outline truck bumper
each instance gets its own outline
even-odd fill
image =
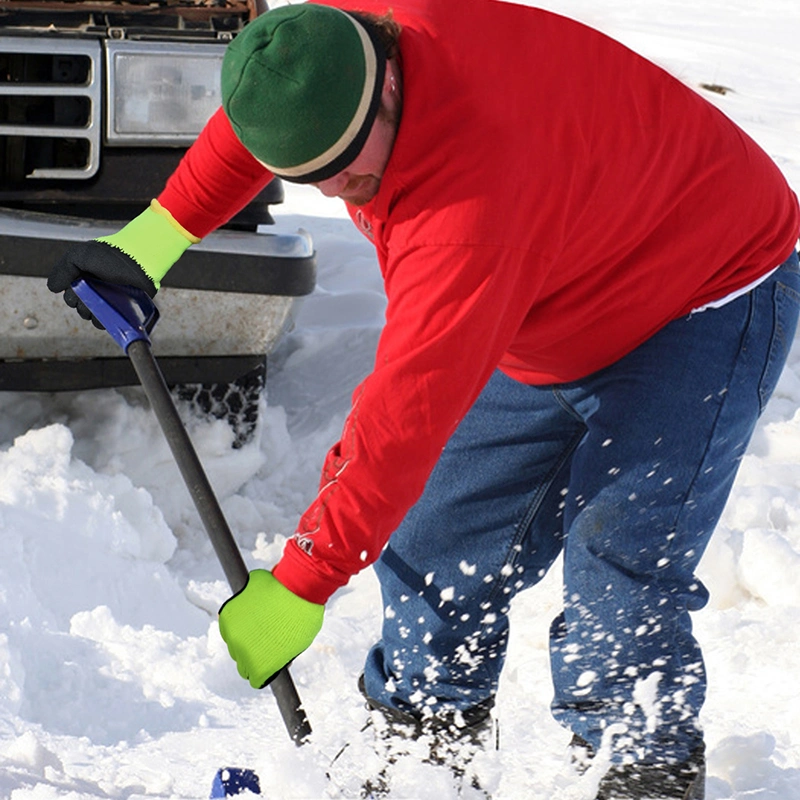
[[[310,236],[302,230],[294,234],[270,233],[262,226],[255,232],[219,230],[192,247],[169,272],[156,299],[162,318],[152,337],[153,353],[158,357],[168,383],[227,383],[253,369],[271,352],[292,321],[292,311],[297,298],[312,292],[315,282],[315,256]],[[0,209],[0,302],[6,313],[0,319],[0,389],[53,391],[136,384],[136,376],[112,339],[86,322],[46,288],[46,279],[53,265],[71,244],[115,232],[121,225],[31,212]]]

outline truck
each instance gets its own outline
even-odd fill
[[[0,391],[71,391],[124,386],[137,383],[132,367],[110,338],[89,325],[45,287],[52,265],[72,243],[112,233],[142,211],[157,196],[187,148],[220,104],[220,68],[226,46],[265,6],[256,0],[0,0]],[[309,232],[277,226],[272,208],[284,200],[283,184],[276,178],[230,222],[190,248],[165,278],[156,299],[162,318],[151,342],[168,385],[205,412],[229,418],[241,442],[252,431],[269,355],[291,325],[296,302],[314,289],[316,261]]]

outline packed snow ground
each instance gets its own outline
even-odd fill
[[[137,389],[64,395],[0,394],[0,797],[27,800],[59,798],[204,798],[218,765],[249,765],[259,770],[265,794],[273,798],[321,798],[334,795],[324,772],[344,743],[352,743],[337,764],[337,780],[347,785],[369,760],[368,742],[358,733],[365,715],[354,683],[365,652],[379,631],[381,611],[376,580],[369,569],[331,600],[323,631],[311,649],[296,661],[292,671],[315,731],[312,745],[298,750],[289,742],[269,690],[255,692],[239,678],[219,636],[215,611],[227,595],[226,584],[156,422]],[[800,346],[796,349],[744,461],[729,505],[700,570],[713,595],[710,606],[695,617],[708,665],[711,687],[703,716],[709,748],[708,800],[797,800],[800,796],[800,639]],[[275,354],[256,440],[236,451],[225,423],[188,419],[189,429],[250,567],[270,567],[314,493],[323,454],[338,436],[353,386],[369,371],[385,304],[372,247],[354,230],[342,207],[307,188],[287,187],[287,203],[278,211],[280,227],[309,229],[318,249],[319,289],[299,309],[296,328]],[[539,4],[593,24],[659,62],[691,85],[725,87],[725,94],[700,89],[761,143],[800,191],[800,4],[791,0],[565,0]],[[557,568],[544,581],[515,604],[509,657],[498,699],[502,749],[481,763],[482,776],[498,800],[588,799],[592,791],[565,771],[567,734],[550,719],[547,629],[560,604]],[[401,776],[395,797],[442,799],[455,796],[444,774],[416,766]]]

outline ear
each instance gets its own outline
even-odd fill
[[[399,71],[399,67],[395,59],[389,59],[387,63],[382,90],[382,97],[384,101],[392,97],[397,95],[399,86],[397,75]]]
[[[397,59],[388,59],[387,66],[382,89],[381,102],[382,107],[388,111],[392,118],[399,119],[399,114],[402,107],[402,73]]]

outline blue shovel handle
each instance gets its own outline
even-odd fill
[[[80,278],[71,284],[73,291],[105,329],[126,353],[130,344],[135,341],[144,341],[150,343],[149,335],[159,319],[159,312],[155,304],[146,292],[138,288],[108,283],[94,278]]]

